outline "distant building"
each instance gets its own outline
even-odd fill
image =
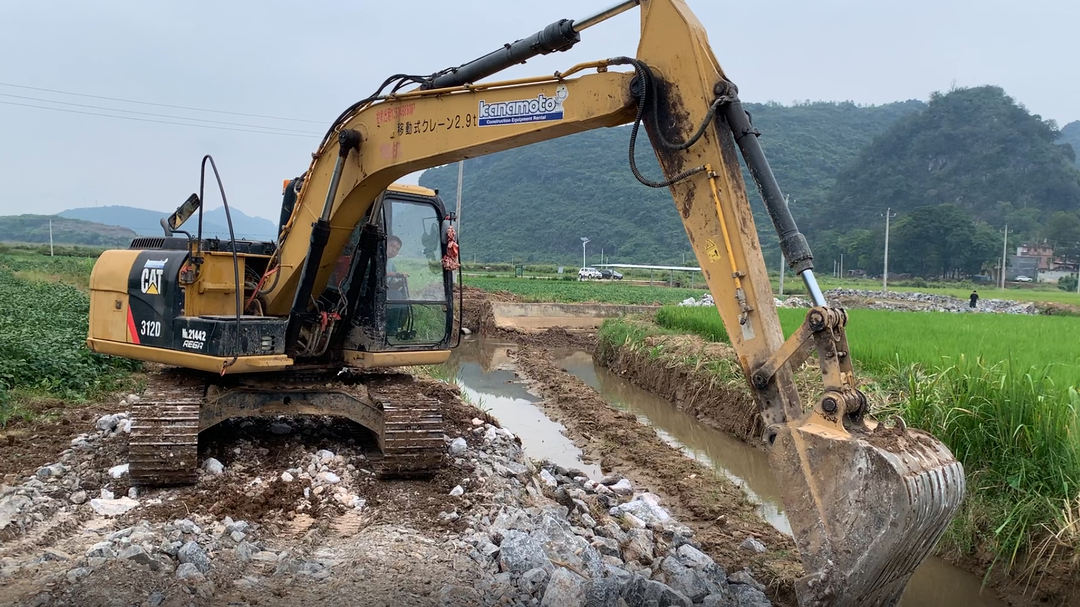
[[[1032,245],[1025,244],[1017,247],[1016,255],[1023,257],[1033,257],[1038,258],[1037,270],[1048,270],[1053,269],[1054,261],[1053,247],[1044,241],[1044,242]]]

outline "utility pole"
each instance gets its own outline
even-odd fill
[[[781,262],[779,284],[779,295],[783,297],[784,291],[784,279],[786,260],[781,246],[780,251]],[[784,198],[785,202],[785,206],[790,206],[790,194],[785,194]]]
[[[1001,268],[1000,285],[1000,289],[1005,289],[1006,263],[1007,248],[1008,228],[1006,223],[1005,228]]]
[[[602,245],[601,256],[601,265],[605,264],[604,263],[604,248]]]
[[[887,291],[888,264],[889,244],[889,236],[891,212],[891,207],[887,209],[885,216],[886,218],[885,245],[883,280],[883,292]]]
[[[840,264],[840,273],[839,278],[843,280],[844,255],[845,254],[841,253]]]
[[[784,278],[786,262],[782,249],[780,254],[781,260],[780,272],[779,285],[779,295],[783,297],[784,291]]]
[[[50,246],[50,256],[54,256],[53,239],[52,221],[50,217],[49,224]]]
[[[586,244],[591,240],[586,237],[581,237],[582,244],[583,250],[583,257],[582,268],[586,267]]]

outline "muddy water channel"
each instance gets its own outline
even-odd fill
[[[592,360],[591,353],[579,350],[554,350],[552,354],[560,366],[595,389],[613,406],[634,413],[640,421],[652,427],[662,439],[692,458],[728,477],[758,503],[763,517],[778,530],[790,535],[790,527],[764,451],[755,448],[702,424],[695,418],[678,410],[670,403],[633,385]],[[455,373],[464,391],[473,401],[499,419],[502,424],[520,437],[527,454],[535,459],[548,458],[562,466],[578,468],[596,479],[601,475],[598,467],[580,462],[580,450],[563,434],[561,425],[549,419],[535,404],[538,399],[516,382],[507,350],[517,345],[474,338],[463,341],[447,365]],[[931,556],[917,571],[900,603],[901,607],[1006,607],[989,592],[980,592],[980,578]]]

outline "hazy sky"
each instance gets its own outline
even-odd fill
[[[613,4],[614,0],[481,1],[477,0],[313,1],[186,1],[159,2],[0,0],[0,184],[0,214],[49,214],[80,206],[128,205],[170,212],[197,188],[201,156],[212,153],[221,171],[231,207],[276,220],[282,180],[302,173],[328,124],[349,104],[370,94],[387,75],[400,72],[424,74],[462,63],[536,31],[559,18],[580,19]],[[1032,111],[1063,125],[1080,118],[1080,84],[1076,41],[1070,33],[1080,21],[1080,3],[1075,0],[908,0],[900,3],[859,0],[758,0],[754,2],[687,0],[708,31],[715,54],[745,101],[850,100],[864,105],[927,98],[930,92],[957,86],[998,85]],[[571,51],[542,57],[504,73],[508,77],[547,74],[582,61],[635,53],[640,18],[636,9],[583,32],[583,41]],[[88,95],[236,113],[212,113],[95,98]],[[302,132],[284,135],[221,129],[265,130],[266,126]],[[197,118],[205,128],[170,124]],[[208,196],[207,208],[221,206],[217,196]],[[248,114],[297,119],[290,121],[239,115]],[[121,115],[124,120],[85,113]]]

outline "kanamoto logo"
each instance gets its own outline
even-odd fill
[[[478,126],[490,126],[536,122],[558,120],[563,119],[563,104],[568,96],[568,91],[565,85],[559,85],[553,98],[540,93],[534,98],[492,103],[480,99],[478,110]]]
[[[140,286],[142,292],[146,294],[157,295],[161,293],[163,272],[168,259],[161,260],[147,260],[142,271]]]

